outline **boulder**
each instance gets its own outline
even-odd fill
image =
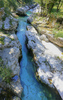
[[[49,42],[49,41],[46,35],[44,35],[44,34],[40,36],[40,39],[45,41],[48,42]]]
[[[17,19],[18,15],[17,14],[13,12],[14,13],[11,13],[13,17],[16,17]]]
[[[27,16],[26,12],[27,11],[23,9],[25,8],[18,8],[16,12],[17,15],[23,16]]]
[[[37,34],[37,32],[33,26],[28,26],[26,27],[28,31],[33,32],[36,34]]]
[[[0,29],[2,29],[8,31],[12,30],[16,30],[18,24],[18,20],[10,15],[6,14],[3,7],[2,9],[1,7],[0,12]]]
[[[31,16],[30,15],[27,19],[27,23],[30,23],[30,25],[33,21],[33,17]]]
[[[55,38],[53,34],[45,33],[48,39],[48,40],[57,45],[60,47],[63,47],[63,38],[60,37],[56,38]]]
[[[12,17],[11,15],[10,17],[6,17],[4,22],[3,25],[3,29],[7,31],[14,30],[16,30],[18,24],[18,20],[17,19]]]
[[[12,90],[14,94],[20,98],[21,98],[22,91],[23,89],[20,82],[20,79],[18,77],[17,81],[12,81],[8,87]]]
[[[4,30],[9,30],[10,28],[10,21],[8,17],[7,17],[4,22],[3,27]]]
[[[37,4],[32,10],[32,8],[28,11],[31,11],[33,13],[40,13],[41,12],[41,8],[39,4]]]
[[[26,12],[31,9],[35,8],[36,6],[39,7],[37,5],[39,4],[34,3],[36,4],[27,5],[29,6],[26,5],[25,7],[21,7],[16,10],[16,14],[22,16],[27,16]]]
[[[28,5],[27,7],[26,5],[24,8],[25,11],[28,11],[29,9]]]

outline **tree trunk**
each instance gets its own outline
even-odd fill
[[[49,3],[47,6],[48,11],[50,14],[53,8],[54,4],[54,3]]]
[[[41,0],[41,15],[42,17],[42,12],[43,4],[43,0]]]
[[[59,11],[59,7],[61,0],[59,0],[59,2],[57,8],[57,13]]]

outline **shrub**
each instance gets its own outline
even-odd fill
[[[0,58],[0,76],[4,82],[5,80],[6,83],[10,83],[11,79],[13,75],[13,74],[9,67],[7,68],[3,63],[3,61],[1,57]]]

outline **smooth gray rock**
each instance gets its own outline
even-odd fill
[[[26,16],[27,14],[26,15],[26,10],[23,8],[18,8],[16,12],[16,14],[20,15],[21,16]]]
[[[32,10],[32,8],[28,11],[31,11],[33,13],[40,13],[41,12],[41,8],[39,4],[37,4]]]
[[[49,41],[50,41],[55,44],[59,46],[59,47],[63,47],[63,38],[60,37],[56,38],[55,39],[54,35],[46,33],[47,38],[48,36]]]
[[[40,39],[45,41],[48,42],[49,42],[49,41],[46,35],[44,35],[44,34],[40,36]]]

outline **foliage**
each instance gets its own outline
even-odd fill
[[[15,10],[17,8],[18,4],[17,0],[0,0],[0,8],[3,7],[4,7],[6,11],[8,7],[9,10],[13,10],[11,9]]]
[[[53,34],[54,36],[54,37],[58,38],[59,37],[63,38],[63,25],[58,22],[57,23],[57,18],[53,15],[50,14],[49,16],[45,17],[41,16],[41,17],[37,15],[37,16],[34,17],[32,24],[36,25],[39,33],[40,35],[42,31],[43,34],[43,31],[41,30],[45,30],[46,31],[44,32],[49,31],[49,34]],[[43,23],[44,20],[45,23]],[[48,19],[48,20],[47,21],[47,19]]]
[[[0,0],[0,8],[4,7],[5,8],[5,12],[8,13],[9,13],[9,9],[11,11],[17,10],[16,9],[19,5],[21,7],[23,5],[28,4],[26,3],[30,4],[34,1],[32,0]]]
[[[41,6],[41,15],[44,15],[42,14],[44,11],[45,9],[46,14],[51,13],[54,6],[56,6],[56,11],[57,13],[62,6],[63,0],[33,0],[36,2],[40,4]]]
[[[55,5],[52,10],[51,13],[53,15],[57,17],[63,17],[63,3],[62,6],[61,6],[59,11],[57,13],[57,6]]]
[[[22,2],[29,3],[30,3],[34,0],[22,0]]]
[[[0,77],[2,77],[2,80],[8,83],[10,83],[10,81],[13,75],[12,72],[8,66],[8,68],[5,66],[4,66],[2,58],[0,56]]]
[[[63,30],[58,30],[60,31],[56,31],[54,36],[57,37],[62,37],[63,39]]]

